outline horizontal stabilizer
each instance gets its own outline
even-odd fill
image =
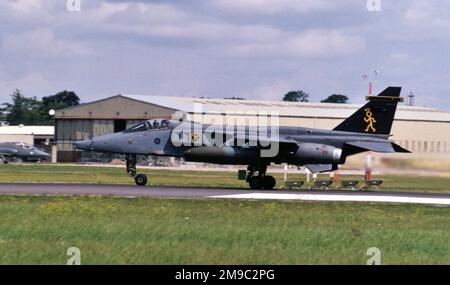
[[[337,169],[337,165],[335,164],[307,164],[305,165],[304,165],[309,171],[313,173],[317,173],[333,171]]]
[[[348,145],[362,149],[376,152],[385,153],[405,152],[409,152],[408,150],[404,149],[396,144],[389,141],[373,141],[371,142],[357,141],[355,142],[347,142],[344,144]]]
[[[394,143],[391,143],[395,151],[395,152],[404,153],[410,153],[412,152],[408,150],[403,148],[400,146]]]

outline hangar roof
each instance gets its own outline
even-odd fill
[[[194,103],[202,104],[202,112],[209,113],[224,113],[228,112],[245,113],[249,111],[262,111],[266,112],[275,111],[279,112],[279,116],[298,117],[313,117],[336,118],[341,119],[346,118],[362,106],[359,104],[344,104],[322,103],[300,102],[267,101],[257,100],[243,100],[227,99],[163,96],[127,95],[123,95],[124,97],[172,109],[184,111],[190,113],[194,112]],[[395,118],[396,120],[433,121],[450,122],[450,112],[448,112],[432,108],[424,107],[399,105]]]
[[[169,117],[175,110],[160,105],[162,104],[154,104],[150,103],[150,100],[146,100],[142,101],[125,96],[119,95],[109,97],[95,101],[81,104],[80,105],[57,110],[54,116],[55,119],[111,119],[140,120],[147,118],[164,117]]]
[[[27,126],[19,125],[17,126],[0,126],[0,134],[19,135],[46,135],[53,136],[54,134],[54,126]]]

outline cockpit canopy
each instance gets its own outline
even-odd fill
[[[170,126],[170,121],[167,119],[152,119],[147,121],[138,124],[124,131],[124,133],[137,132],[145,131],[150,130],[161,130],[166,129]]]
[[[26,143],[21,142],[17,142],[16,144],[15,142],[15,145],[24,149],[33,150],[34,148],[34,146]]]

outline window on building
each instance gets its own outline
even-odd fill
[[[120,132],[125,130],[126,128],[126,120],[114,120],[114,132]]]
[[[45,145],[46,141],[46,139],[44,138],[35,138],[34,141],[33,145],[34,144],[36,146]]]

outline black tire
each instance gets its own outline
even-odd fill
[[[276,184],[276,181],[274,177],[272,176],[265,176],[263,181],[264,189],[270,190],[274,188]]]
[[[147,183],[147,176],[144,174],[137,174],[135,177],[135,183],[139,186],[145,186]]]
[[[254,177],[251,177],[249,181],[249,185],[251,189],[260,189],[263,187],[261,187],[262,185],[260,177],[256,176],[252,176]]]

